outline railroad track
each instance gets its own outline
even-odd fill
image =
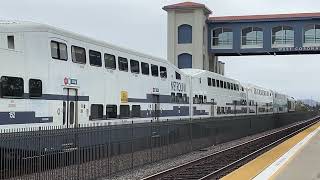
[[[304,130],[320,121],[320,116],[312,119],[271,133],[229,148],[204,157],[195,160],[150,176],[143,179],[144,180],[152,180],[159,179],[168,180],[175,179],[175,180],[179,179],[183,180],[192,179],[206,180],[207,179],[218,179],[248,162],[263,153],[280,143]]]

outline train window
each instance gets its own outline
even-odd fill
[[[208,84],[208,86],[211,86],[212,85],[212,81],[211,78],[207,78]]]
[[[220,80],[220,88],[223,88],[224,82]]]
[[[66,123],[66,103],[64,100],[63,105],[63,125],[67,124]]]
[[[132,73],[134,73],[139,74],[140,72],[139,62],[135,60],[132,60],[131,58],[130,63],[130,68]]]
[[[214,79],[212,79],[212,86],[215,87],[216,87],[216,80]]]
[[[204,100],[203,102],[203,96],[201,95],[199,95],[199,103],[202,104],[203,104]]]
[[[174,99],[176,99],[175,94],[176,93],[171,93],[171,102],[173,103],[177,101]]]
[[[114,55],[108,54],[104,54],[105,66],[106,68],[111,69],[116,69],[116,59]]]
[[[177,80],[181,80],[181,74],[177,72],[175,72],[175,75]]]
[[[183,94],[183,101],[184,103],[188,103],[188,101],[187,94]]]
[[[18,77],[14,77],[2,76],[0,80],[0,86],[1,84],[0,93],[1,97],[5,97],[20,98],[24,96],[24,83],[23,79]]]
[[[117,118],[117,105],[107,105],[106,108],[106,118],[108,119],[113,118]]]
[[[141,68],[142,74],[147,75],[149,75],[150,74],[149,69],[149,64],[144,62],[141,62]]]
[[[232,112],[231,107],[228,107],[227,112],[227,114],[232,114]]]
[[[14,36],[13,35],[9,35],[8,37],[7,35],[8,49],[15,49],[15,48]]]
[[[32,97],[41,97],[42,95],[42,81],[38,79],[30,79],[29,82],[29,96]]]
[[[132,105],[132,115],[131,113],[132,117],[141,117],[141,106],[139,105]]]
[[[120,105],[120,118],[129,118],[130,116],[130,106],[128,105]]]
[[[220,81],[218,80],[216,80],[216,83],[217,87],[220,87]]]
[[[234,90],[234,85],[235,84],[231,83],[230,82],[231,90]]]
[[[193,103],[196,104],[198,104],[198,95],[195,95],[194,100],[193,98]]]
[[[160,77],[163,78],[167,78],[167,68],[165,67],[160,66]]]
[[[176,101],[177,103],[181,103],[182,101],[182,94],[181,93],[177,93]]]
[[[70,123],[71,125],[74,124],[75,116],[75,103],[74,102],[70,102]]]
[[[230,89],[231,87],[230,88],[230,84],[231,83],[227,82],[227,88]]]
[[[89,57],[90,65],[95,66],[101,67],[102,65],[101,53],[96,51],[90,50],[89,51]]]
[[[217,107],[217,114],[221,114],[221,108],[219,107]]]
[[[119,57],[118,58],[118,62],[119,70],[122,71],[126,71],[127,73],[128,69],[128,62],[127,58]]]
[[[236,90],[239,91],[239,85],[237,84],[236,86]]]
[[[151,64],[151,68],[152,76],[154,76],[158,77],[159,76],[159,72],[158,67],[159,66]]]
[[[76,63],[85,64],[86,64],[86,52],[84,48],[76,46],[72,46],[71,50],[72,56],[72,61]]]
[[[93,119],[103,119],[103,105],[101,104],[92,104],[91,107],[91,113],[90,117],[91,121]]]
[[[51,41],[51,57],[55,59],[62,60],[66,61],[68,59],[67,46],[66,44],[54,41]]]

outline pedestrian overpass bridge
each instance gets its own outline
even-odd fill
[[[167,59],[180,68],[193,68],[209,70],[217,73],[224,74],[224,63],[218,61],[218,56],[235,56],[258,55],[281,55],[304,54],[320,54],[320,13],[306,13],[284,14],[237,16],[228,16],[218,17],[213,15],[212,11],[203,4],[187,2],[164,6],[163,8],[168,14],[168,55]]]

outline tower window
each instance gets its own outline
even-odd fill
[[[192,26],[185,24],[178,26],[178,43],[181,44],[187,44],[192,43]]]

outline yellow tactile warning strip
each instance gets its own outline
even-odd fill
[[[309,128],[289,139],[265,153],[243,166],[233,172],[222,178],[222,180],[236,180],[234,179],[245,180],[252,179],[259,174],[266,168],[279,158],[308,135],[319,127],[320,127],[320,122]]]

